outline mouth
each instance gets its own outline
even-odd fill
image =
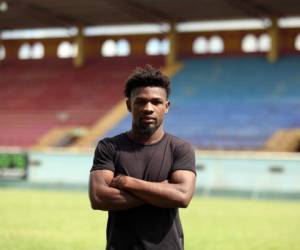
[[[144,116],[140,118],[141,121],[149,123],[147,122],[151,123],[149,122],[154,122],[157,120],[153,117],[148,116]]]

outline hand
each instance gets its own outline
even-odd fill
[[[116,176],[111,180],[110,187],[113,187],[118,189],[122,189],[124,187],[126,180],[127,176],[121,174]]]

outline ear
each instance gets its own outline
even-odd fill
[[[166,108],[165,113],[168,113],[170,106],[170,102],[169,99],[166,103]]]
[[[131,111],[131,105],[129,97],[128,99],[127,97],[126,102],[127,109],[130,113]]]

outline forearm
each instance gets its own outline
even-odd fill
[[[96,188],[96,189],[90,192],[90,199],[92,208],[97,210],[112,211],[123,210],[128,209],[142,205],[144,202],[140,199],[129,193],[123,190],[115,189],[117,188],[101,186],[100,188]]]
[[[191,197],[189,195],[185,189],[179,184],[175,184],[166,182],[150,182],[126,176],[121,189],[127,191],[146,202],[156,206],[169,208],[178,207],[187,207]]]

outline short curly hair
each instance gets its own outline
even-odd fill
[[[165,89],[166,91],[167,97],[169,97],[171,91],[170,84],[170,79],[159,70],[155,68],[148,64],[143,68],[141,67],[137,67],[133,73],[128,78],[126,82],[125,89],[124,91],[125,97],[130,98],[130,95],[133,89],[140,87],[160,87]]]

